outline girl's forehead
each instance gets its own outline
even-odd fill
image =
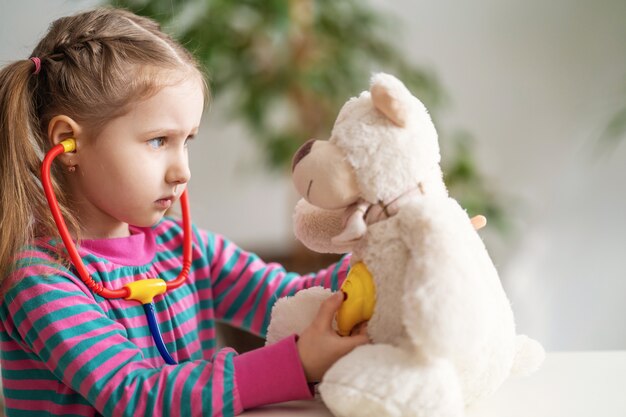
[[[155,93],[143,100],[136,102],[135,109],[139,111],[148,111],[158,113],[160,109],[175,107],[188,102],[194,106],[198,105],[203,106],[204,98],[204,94],[201,85],[197,80],[192,79],[188,79],[177,83],[169,85],[165,85],[157,89]]]
[[[169,102],[176,101],[185,100],[185,96],[189,96],[193,93],[199,93],[204,99],[208,92],[208,88],[200,71],[193,67],[187,66],[176,68],[160,68],[152,66],[128,68],[134,75],[135,80],[131,81],[137,87],[132,89],[137,89],[138,95],[134,101],[130,96],[129,108],[136,109],[162,105],[164,100]]]
[[[135,132],[142,132],[151,131],[155,129],[189,131],[199,125],[204,105],[204,91],[201,83],[194,79],[190,78],[174,84],[164,86],[156,90],[156,92],[143,100],[138,100],[130,104],[128,111],[120,117],[113,120],[104,127],[114,128],[129,129]]]

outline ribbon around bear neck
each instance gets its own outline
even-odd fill
[[[398,197],[386,203],[381,200],[374,204],[362,199],[352,205],[342,232],[331,239],[332,243],[338,245],[350,243],[360,240],[365,234],[369,225],[385,220],[397,214],[402,206],[408,201],[424,194],[421,183],[416,187],[411,189],[402,194]]]

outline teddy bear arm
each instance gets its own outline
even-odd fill
[[[266,338],[266,344],[273,344],[293,334],[301,334],[304,329],[311,324],[317,314],[322,303],[333,294],[331,290],[321,287],[311,287],[311,288],[300,290],[294,295],[281,298],[277,300],[272,309],[270,323],[268,327]]]

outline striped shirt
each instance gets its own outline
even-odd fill
[[[166,345],[177,365],[166,365],[154,344],[141,303],[119,299],[105,299],[92,293],[76,274],[57,263],[53,242],[42,240],[26,248],[17,256],[14,271],[2,284],[3,297],[0,303],[0,344],[2,379],[7,416],[231,416],[241,413],[243,409],[269,403],[310,397],[293,336],[273,345],[239,355],[231,348],[217,349],[215,320],[221,320],[264,337],[268,326],[271,308],[276,299],[304,288],[320,285],[336,290],[349,269],[347,258],[316,274],[302,276],[286,272],[279,264],[268,264],[220,236],[194,228],[193,260],[188,279],[183,286],[154,298],[156,316]],[[183,232],[179,222],[166,218],[152,228],[131,228],[131,237],[83,241],[79,249],[83,261],[93,279],[108,288],[118,288],[136,280],[159,277],[167,281],[175,278],[181,270]]]

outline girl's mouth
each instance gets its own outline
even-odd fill
[[[170,198],[164,198],[155,201],[156,206],[162,209],[168,209],[172,204],[172,199]]]

